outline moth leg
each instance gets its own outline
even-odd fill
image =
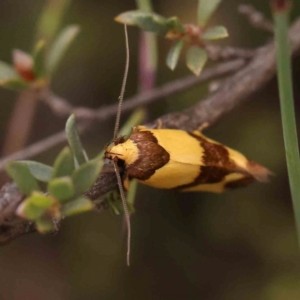
[[[207,122],[204,123],[198,127],[198,130],[201,134],[202,132],[202,131],[208,127],[209,127],[209,123]]]
[[[159,119],[156,121],[157,125],[157,129],[162,129],[163,124],[162,123],[161,119]]]
[[[127,174],[124,174],[123,179],[123,186],[126,192],[127,191],[128,191],[130,187],[130,180]]]

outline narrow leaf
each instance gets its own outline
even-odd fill
[[[205,40],[214,40],[228,37],[228,33],[226,28],[222,26],[214,26],[216,27],[209,28],[203,33],[202,38]]]
[[[139,10],[146,12],[150,12],[154,10],[153,9],[152,5],[151,0],[136,0],[136,6],[137,6]]]
[[[29,220],[35,220],[45,214],[47,210],[48,209],[55,204],[55,200],[39,192],[33,192],[30,197],[26,198],[19,206],[16,213],[20,216]]]
[[[132,180],[130,183],[130,188],[127,194],[127,202],[128,208],[130,213],[134,213],[135,211],[134,202],[135,204],[136,195],[137,191],[138,183],[136,180]]]
[[[20,191],[24,193],[25,195],[29,195],[34,191],[40,190],[40,189],[36,180],[31,173],[28,167],[22,163],[11,161],[13,162],[8,162],[5,169],[8,174],[14,181],[17,185]]]
[[[221,1],[222,0],[197,0],[199,1],[198,8],[198,24],[204,26],[210,18],[211,16],[217,8]]]
[[[140,18],[151,17],[155,17],[159,19],[164,19],[163,17],[155,13],[151,12],[147,12],[140,10],[132,10],[134,11],[129,11],[122,13],[117,16],[116,16],[114,20],[120,23],[126,24],[129,25],[138,25],[137,20]]]
[[[0,80],[0,86],[1,86],[8,89],[13,90],[20,91],[26,89],[28,89],[30,86],[31,85],[27,82],[26,82],[20,78],[17,77],[15,78],[4,80]]]
[[[61,202],[64,202],[70,199],[74,196],[74,188],[73,183],[70,177],[60,177],[62,178],[57,178],[50,181],[48,185],[48,192]]]
[[[168,66],[171,70],[173,70],[175,69],[178,62],[179,57],[184,43],[183,39],[182,39],[178,41],[177,41],[172,47],[169,51],[168,55],[167,56],[166,62]]]
[[[183,33],[186,31],[183,25],[182,25],[177,17],[171,17],[166,20],[166,24],[168,28],[168,31],[173,30],[178,32]]]
[[[115,18],[115,21],[129,25],[135,25],[139,27],[145,31],[153,32],[157,34],[165,35],[168,31],[168,28],[167,19],[155,13],[151,12],[146,12],[138,10],[134,10],[136,11],[130,11],[123,13],[119,15]]]
[[[131,134],[132,130],[132,127],[136,126],[141,124],[145,117],[145,113],[144,109],[136,109],[130,116],[126,122],[122,127],[119,132],[119,136],[125,136]]]
[[[58,67],[64,55],[75,38],[78,34],[80,30],[79,26],[75,25],[72,25],[65,28],[54,42],[53,45],[50,50],[48,59],[46,65],[46,69],[47,73],[51,76]]]
[[[82,165],[84,163],[88,160],[87,156],[82,146],[78,132],[76,126],[75,116],[71,115],[68,119],[66,125],[66,133],[68,141],[68,142],[75,157],[76,161],[78,165]]]
[[[45,45],[46,45],[44,40],[40,40],[36,45],[34,50],[33,59],[33,71],[37,78],[40,78],[44,76],[45,74]]]
[[[38,162],[26,160],[22,161],[19,161],[17,162],[22,163],[27,166],[30,172],[33,176],[36,179],[43,182],[46,182],[50,181],[53,172],[53,168],[49,166]]]
[[[13,67],[6,63],[2,61],[0,61],[0,81],[6,81],[6,80],[18,78],[19,76],[18,74]]]
[[[280,102],[284,141],[288,174],[292,199],[294,213],[296,224],[296,229],[298,240],[298,246],[300,246],[300,184],[299,186],[300,170],[299,145],[298,141],[297,126],[293,90],[293,82],[291,56],[291,52],[289,40],[289,23],[290,1],[272,1],[271,5],[273,13],[275,34],[277,67],[278,71],[278,79]]]
[[[70,147],[65,147],[60,153],[56,159],[54,163],[53,171],[52,175],[52,179],[55,178],[67,176],[71,176],[74,170],[74,161],[73,156],[69,148]]]
[[[55,229],[56,228],[52,219],[50,216],[43,216],[34,221],[35,222],[36,228],[38,232],[42,233],[46,233],[54,231]]]
[[[196,47],[191,47],[187,52],[186,60],[188,68],[196,75],[199,76],[207,60],[207,54],[205,50],[199,47],[198,47],[194,46]]]
[[[62,22],[62,18],[63,18],[65,12],[69,6],[71,2],[71,0],[50,0],[52,1],[47,1],[40,16],[37,27],[37,39],[45,39],[48,41],[52,40]]]
[[[100,172],[102,165],[102,161],[98,160],[92,160],[80,166],[77,170],[76,169],[72,176],[73,182],[75,189],[75,194],[77,195],[81,195],[85,193],[92,185],[96,180]]]
[[[70,216],[83,213],[88,211],[92,210],[94,206],[92,201],[86,198],[79,198],[75,200],[68,203],[64,205],[63,210],[62,212],[64,216]]]

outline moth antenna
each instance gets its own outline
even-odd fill
[[[113,160],[113,163],[116,175],[121,197],[124,210],[126,223],[128,232],[127,233],[127,266],[130,266],[130,254],[131,234],[131,228],[130,215],[127,204],[122,183],[122,182],[119,171],[116,161]]]
[[[114,137],[113,139],[114,141],[117,137],[120,123],[121,111],[123,101],[124,97],[125,89],[128,75],[129,63],[129,46],[128,37],[127,26],[125,23],[124,26],[125,37],[126,53],[126,63],[125,68],[122,85],[120,95],[118,99],[119,99],[118,109],[116,119],[114,131]]]

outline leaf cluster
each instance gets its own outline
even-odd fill
[[[53,167],[32,161],[17,161],[9,162],[6,167],[6,171],[15,182],[20,190],[26,195],[26,198],[17,209],[17,215],[34,222],[38,231],[43,233],[55,230],[56,225],[62,218],[91,210],[93,207],[93,203],[83,195],[91,186],[94,183],[100,172],[102,167],[102,160],[98,159],[88,160],[84,150],[81,145],[75,123],[75,119],[72,115],[68,121],[66,127],[67,134],[71,149],[67,147],[63,149],[54,161]],[[42,191],[40,183],[46,183],[46,192]]]
[[[225,27],[219,26],[211,27],[207,28],[207,23],[222,0],[199,0],[198,11],[198,24],[182,24],[177,17],[166,18],[153,12],[146,12],[141,10],[137,10],[125,12],[117,16],[115,20],[124,24],[136,26],[145,31],[151,32],[173,41],[173,45],[169,51],[166,59],[166,63],[171,70],[175,70],[184,45],[188,46],[186,54],[186,65],[195,75],[199,75],[208,59],[206,48],[208,41],[221,39],[227,37],[228,33]]]
[[[54,73],[61,63],[65,54],[80,31],[79,25],[69,25],[62,29],[56,37],[55,36],[58,28],[60,24],[63,13],[69,4],[70,0],[62,0],[56,5],[51,5],[51,1],[46,5],[38,23],[37,34],[38,38],[33,47],[33,50],[29,53],[16,49],[12,51],[13,64],[11,65],[0,60],[0,86],[6,88],[14,90],[20,90],[45,87],[49,84]]]

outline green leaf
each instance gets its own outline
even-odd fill
[[[38,162],[32,161],[22,160],[24,161],[18,161],[18,163],[21,163],[27,166],[30,172],[33,176],[36,179],[43,182],[49,182],[51,178],[53,172],[53,168],[49,166]]]
[[[72,180],[70,177],[60,177],[62,178],[57,178],[50,181],[48,185],[48,192],[61,202],[64,202],[70,199],[74,196],[74,188]]]
[[[11,78],[13,79],[1,80],[0,81],[0,86],[1,86],[8,89],[13,90],[22,91],[20,90],[28,89],[30,86],[31,85],[20,78]]]
[[[138,10],[134,10],[136,11],[130,11],[123,13],[119,15],[115,18],[115,21],[129,25],[135,25],[139,27],[145,31],[153,32],[157,34],[165,35],[168,31],[168,28],[167,19],[155,13],[151,12],[146,12]]]
[[[46,63],[46,72],[51,76],[58,67],[63,57],[67,50],[78,34],[80,30],[80,27],[76,25],[70,25],[63,30],[58,37],[54,42],[50,50],[48,59]]]
[[[168,28],[168,31],[173,30],[183,33],[187,32],[186,31],[183,25],[180,23],[178,18],[176,17],[171,17],[166,20],[166,24]]]
[[[228,32],[226,28],[222,26],[214,26],[216,27],[209,28],[206,30],[204,32],[202,36],[203,39],[206,40],[212,40],[221,39],[227,37],[228,37]]]
[[[33,71],[37,78],[40,78],[44,76],[45,74],[45,45],[46,45],[44,40],[40,40],[36,45],[34,50],[33,57]]]
[[[5,168],[8,174],[14,181],[17,185],[20,191],[26,195],[30,195],[32,191],[40,190],[40,189],[36,180],[31,173],[28,167],[22,163],[11,161],[13,162],[8,162]]]
[[[29,220],[35,220],[39,218],[46,213],[47,209],[48,209],[55,204],[55,200],[45,195],[40,192],[33,192],[30,197],[26,198],[19,206],[16,213],[20,216]]]
[[[136,6],[137,6],[139,10],[147,12],[149,12],[153,11],[153,9],[152,5],[151,0],[137,0],[136,2]]]
[[[94,206],[92,201],[86,198],[84,198],[82,197],[68,203],[63,206],[63,208],[62,212],[64,216],[70,216],[83,213],[88,211],[92,210]]]
[[[130,213],[134,213],[135,212],[135,208],[134,206],[136,195],[138,183],[136,180],[132,180],[130,183],[130,188],[127,194],[127,203],[128,209]]]
[[[122,127],[119,132],[119,136],[125,136],[131,134],[132,130],[132,127],[136,126],[141,124],[145,117],[146,113],[144,109],[136,109],[130,116],[123,126]]]
[[[194,74],[198,76],[201,72],[207,60],[207,54],[205,50],[199,47],[194,46],[194,47],[189,48],[188,52],[187,50],[186,62],[188,67]]]
[[[12,66],[2,61],[0,61],[0,82],[5,81],[12,79],[20,78],[18,74]]]
[[[222,0],[197,0],[199,1],[198,8],[198,24],[204,26],[210,18],[211,16],[217,8],[221,1]]]
[[[158,18],[164,19],[164,18],[157,14],[152,12],[147,12],[139,10],[132,10],[134,11],[129,11],[119,14],[114,20],[120,23],[126,24],[129,25],[138,25],[137,20],[137,19],[151,16],[155,16]]]
[[[43,216],[35,220],[36,229],[41,233],[46,233],[54,231],[56,228],[52,219],[50,216]]]
[[[167,56],[166,62],[168,66],[171,70],[173,70],[175,69],[178,62],[179,57],[184,43],[183,39],[182,39],[178,41],[177,41],[172,47],[169,51],[168,55]]]
[[[37,39],[45,39],[48,41],[52,40],[52,39],[56,33],[62,22],[62,18],[63,18],[65,12],[69,6],[71,2],[71,0],[53,0],[51,1],[46,1],[46,3],[43,9],[38,22],[37,27]]]
[[[299,145],[298,140],[296,113],[297,105],[295,108],[295,101],[297,101],[293,93],[293,81],[291,51],[289,40],[289,23],[290,1],[273,1],[272,9],[274,22],[276,49],[276,57],[278,74],[277,77],[279,88],[280,103],[282,124],[283,126],[283,133],[287,166],[288,170],[288,175],[291,193],[298,240],[298,247],[300,244],[300,184],[299,186],[300,170]],[[297,87],[297,82],[294,83]]]
[[[96,180],[100,172],[102,165],[102,161],[98,160],[92,160],[80,166],[77,170],[76,169],[72,176],[73,182],[75,189],[75,194],[77,195],[81,195],[85,193],[92,185]]]
[[[70,147],[65,147],[60,153],[57,157],[54,163],[53,171],[52,175],[52,179],[55,178],[67,176],[71,176],[74,170],[74,161],[73,156],[69,148]]]
[[[115,189],[105,194],[104,198],[112,210],[114,214],[119,215],[120,215],[120,212],[123,211],[123,206],[119,191],[120,190]]]
[[[78,132],[76,126],[75,117],[76,116],[72,115],[68,118],[66,125],[66,133],[68,141],[69,144],[75,157],[76,161],[78,165],[82,165],[84,163],[88,160],[87,156],[82,146]]]

